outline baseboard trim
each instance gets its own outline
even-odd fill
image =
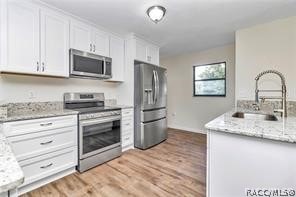
[[[181,130],[184,131],[190,132],[203,134],[207,134],[207,132],[203,129],[197,129],[186,127],[179,126],[175,125],[168,125],[168,128]]]

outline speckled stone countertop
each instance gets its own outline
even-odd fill
[[[289,116],[285,118],[278,117],[278,121],[270,121],[250,119],[246,119],[236,118],[232,117],[232,114],[238,111],[243,112],[250,112],[254,113],[254,111],[247,110],[239,108],[236,108],[222,115],[211,121],[205,125],[206,129],[211,130],[223,132],[236,134],[249,136],[268,139],[287,142],[296,143],[296,116]]]
[[[53,102],[36,102],[14,103],[10,103],[6,104],[7,110],[7,116],[1,116],[0,120],[0,124],[2,122],[25,120],[40,118],[54,117],[57,116],[74,115],[78,113],[78,112],[71,110],[67,110],[63,108],[63,102],[59,101],[55,101]]]
[[[118,107],[122,109],[126,109],[133,108],[133,106],[125,105],[110,105],[108,106],[114,107]]]
[[[58,116],[73,115],[78,114],[78,112],[76,111],[63,109],[59,109],[57,110],[50,110],[31,112],[16,112],[12,114],[9,114],[6,118],[0,119],[0,123],[14,121],[26,120],[40,118],[54,117]]]
[[[8,190],[13,189],[17,187],[23,183],[24,179],[24,175],[17,161],[7,140],[4,135],[0,131],[0,193],[8,191]]]

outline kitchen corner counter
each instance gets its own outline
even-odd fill
[[[8,115],[8,117],[3,119],[0,119],[0,123],[6,122],[17,121],[33,119],[41,118],[45,118],[58,116],[75,115],[79,113],[76,111],[64,109],[59,109],[61,110],[48,110],[32,112],[18,112]]]
[[[9,143],[6,138],[1,132],[0,134],[0,193],[5,192],[7,191],[15,188],[22,184],[24,180],[24,175],[13,153]]]
[[[293,143],[296,143],[296,117],[292,116],[284,118],[278,117],[278,121],[271,121],[247,119],[236,118],[232,117],[232,114],[238,111],[243,112],[251,112],[244,109],[236,108],[222,115],[211,121],[205,125],[206,129],[216,131],[235,134],[268,139]]]

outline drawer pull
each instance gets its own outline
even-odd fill
[[[131,138],[129,137],[125,137],[124,140],[129,140]]]
[[[53,163],[50,163],[50,164],[43,166],[39,167],[42,169],[45,169],[53,165]]]
[[[50,126],[54,123],[48,122],[50,123],[41,123],[40,126]]]
[[[127,126],[128,126],[131,124],[129,123],[124,124]]]
[[[53,142],[53,140],[52,140],[45,142],[41,142],[40,145],[45,145],[49,144]]]

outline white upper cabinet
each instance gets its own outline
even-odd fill
[[[3,0],[1,3],[1,40],[4,40],[1,43],[1,72],[6,72],[30,74],[45,75],[63,77],[68,77],[69,60],[69,22],[64,15],[60,15],[53,11],[41,8],[34,4],[27,1],[8,0],[8,1]]]
[[[143,61],[147,61],[147,43],[139,39],[136,39],[136,59]]]
[[[135,59],[141,61],[149,63],[156,65],[159,65],[159,47],[158,47],[143,40],[138,38],[135,38],[135,46],[136,50]]]
[[[109,80],[107,81],[117,81],[121,82],[124,81],[124,77],[125,59],[125,48],[124,39],[117,37],[112,35],[111,37],[110,35],[110,56],[112,59],[112,78]]]
[[[153,63],[151,64],[159,65],[159,47],[157,47],[153,45],[149,45],[147,48],[147,61]]]
[[[71,44],[70,47],[76,49],[104,56],[109,56],[109,35],[105,32],[99,30],[91,26],[81,22],[75,20],[71,20],[70,35]]]
[[[93,52],[99,55],[105,56],[109,56],[109,35],[107,33],[100,31],[96,29],[93,29],[92,34],[93,39],[92,40],[93,48]]]
[[[67,77],[69,74],[69,20],[63,16],[49,10],[41,10],[41,71],[48,75],[63,76]]]
[[[80,21],[71,20],[70,31],[70,38],[71,42],[70,43],[70,47],[79,50],[89,52],[93,52],[92,41],[92,31],[90,26],[86,24],[79,22]]]
[[[9,1],[4,3],[4,0],[2,6],[7,6],[6,9],[2,9],[5,13],[3,14],[1,30],[3,34],[4,34],[2,38],[5,38],[1,44],[1,50],[6,51],[6,54],[3,55],[1,70],[4,70],[8,72],[34,73],[38,72],[37,70],[40,65],[39,57],[40,53],[39,48],[39,8],[31,4],[26,2],[20,1]]]

